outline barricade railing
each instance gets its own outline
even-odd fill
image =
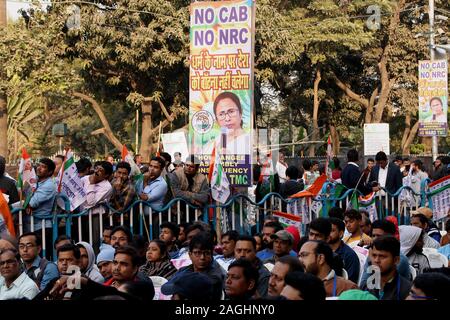
[[[75,240],[88,242],[92,244],[99,243],[104,226],[111,226],[126,225],[132,233],[151,239],[159,236],[160,224],[167,221],[179,224],[183,222],[190,222],[200,219],[210,224],[215,231],[219,222],[221,230],[237,230],[241,233],[249,233],[251,225],[259,232],[266,215],[280,212],[300,217],[299,225],[303,235],[308,222],[318,216],[327,217],[330,209],[335,206],[345,209],[351,206],[352,194],[363,195],[359,190],[342,188],[340,194],[335,193],[338,184],[327,182],[318,196],[313,199],[309,198],[292,198],[284,199],[280,194],[272,192],[266,195],[258,203],[245,194],[234,195],[225,204],[213,203],[201,207],[193,205],[183,198],[174,198],[159,210],[153,209],[151,203],[141,200],[136,200],[124,210],[116,210],[106,203],[94,208],[87,209],[80,212],[71,212],[69,199],[63,194],[58,194],[57,198],[61,199],[64,203],[64,209],[55,205],[53,214],[39,217],[37,224],[33,215],[28,217],[30,227],[30,231],[41,231],[43,247],[43,255],[47,252],[45,226],[49,219],[52,223],[52,244],[61,232]],[[425,193],[425,187],[420,195],[416,193],[409,187],[403,186],[393,194],[382,188],[386,196],[378,195],[376,199],[376,218],[380,219],[386,216],[395,214],[400,224],[409,224],[411,211],[424,204],[434,193]],[[18,223],[19,235],[24,233],[24,208],[16,208],[11,212],[18,215]],[[319,203],[320,210],[315,209]],[[95,211],[104,212],[100,214]],[[248,222],[253,219],[252,223]]]

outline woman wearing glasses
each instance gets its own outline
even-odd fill
[[[250,136],[243,128],[243,112],[240,100],[238,96],[231,92],[222,92],[215,99],[213,107],[214,113],[222,133],[216,140],[216,146],[221,146],[222,153],[229,154],[250,154],[251,144]]]

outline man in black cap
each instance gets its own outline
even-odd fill
[[[161,287],[161,292],[165,295],[172,295],[172,300],[188,300],[198,302],[207,302],[212,301],[213,293],[213,284],[209,277],[202,273],[196,272],[191,273],[186,273],[182,275],[176,279],[172,282],[168,282]]]

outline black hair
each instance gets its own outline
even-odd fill
[[[304,161],[303,159],[302,166],[304,169],[305,170],[310,170],[312,166],[312,164],[310,160],[309,159],[305,159]]]
[[[297,180],[299,176],[299,169],[295,166],[290,165],[286,170],[286,177],[287,175],[290,179]]]
[[[370,220],[369,213],[367,211],[363,210],[359,210],[359,211],[361,214],[362,221],[364,217],[365,218],[365,222],[364,225],[368,225],[370,226],[372,224]]]
[[[331,224],[336,226],[339,232],[340,231],[345,231],[345,223],[340,219],[334,217],[330,217],[329,220]]]
[[[450,277],[447,276],[441,273],[432,272],[430,273],[426,273],[420,274],[414,279],[413,284],[417,288],[424,292],[426,296],[433,299],[442,300],[446,301],[450,299],[450,295],[449,295],[448,291],[450,287]]]
[[[111,230],[112,231],[114,227],[112,226],[104,226],[103,229],[103,231],[107,230]]]
[[[78,260],[81,258],[80,248],[73,244],[65,244],[57,249],[57,254],[58,258],[61,252],[65,252],[72,251],[75,258]]]
[[[379,229],[383,230],[386,234],[394,235],[396,233],[396,229],[395,224],[390,221],[386,220],[387,219],[383,219],[381,220],[375,220],[372,224],[372,230],[375,229]]]
[[[394,160],[395,161],[399,161],[403,162],[403,160],[402,156],[398,155],[397,155]],[[384,160],[382,159],[376,159],[379,160]]]
[[[327,265],[336,272],[336,275],[341,276],[342,276],[342,271],[344,267],[344,263],[342,258],[337,254],[334,253],[329,244],[324,241],[320,240],[311,240],[307,242],[312,242],[317,244],[315,248],[314,247],[314,251],[316,255],[321,254],[323,254]]]
[[[101,166],[104,170],[106,175],[109,176],[113,173],[113,166],[110,162],[106,161],[99,161],[97,165],[97,166]]]
[[[341,220],[344,220],[344,210],[342,208],[338,207],[333,207],[329,210],[328,215],[331,218],[337,218]]]
[[[154,243],[157,245],[160,251],[161,255],[161,259],[163,259],[165,257],[169,257],[169,256],[166,243],[162,240],[158,239],[152,239],[149,244]]]
[[[450,232],[450,219],[446,221],[445,226],[445,230],[448,232]]]
[[[251,242],[253,247],[255,250],[256,252],[256,241],[252,236],[246,235],[241,235],[238,239],[238,241],[247,241]]]
[[[348,162],[358,162],[359,158],[358,151],[355,149],[350,149],[347,153],[347,158]]]
[[[120,162],[116,165],[116,171],[121,168],[123,168],[127,170],[129,175],[131,171],[131,167],[130,164],[124,161]]]
[[[205,229],[202,225],[198,224],[193,224],[191,225],[185,230],[186,238],[188,234],[193,231],[197,229],[201,231],[201,232],[205,232]]]
[[[148,244],[148,243],[145,237],[137,234],[132,236],[132,241],[130,245],[138,251],[138,255],[141,249],[146,251]]]
[[[334,163],[335,168],[337,169],[341,169],[340,166],[340,161],[337,157],[333,157],[332,160]]]
[[[234,261],[229,265],[228,270],[229,270],[234,267],[239,267],[243,269],[243,274],[248,283],[252,280],[254,281],[254,285],[252,289],[247,293],[249,296],[253,296],[253,295],[256,291],[258,284],[259,274],[258,270],[251,262],[246,259],[241,258]]]
[[[25,233],[20,236],[19,235],[18,241],[19,243],[21,239],[28,236],[32,236],[35,237],[35,241],[37,246],[42,246],[42,239],[38,233],[34,232],[27,232],[29,233]]]
[[[439,273],[446,275],[448,277],[450,277],[450,268],[448,267],[442,267],[438,268],[426,268],[424,269],[424,273],[428,273],[432,272]]]
[[[423,214],[421,213],[417,213],[419,214],[415,214],[411,216],[411,220],[413,218],[417,218],[419,219],[421,224],[423,225],[425,224],[429,225],[429,221],[427,217]]]
[[[166,163],[165,162],[168,162],[170,164],[172,162],[172,158],[170,154],[166,152],[161,152],[159,156],[165,160],[164,164],[164,166],[162,168],[166,166]],[[153,161],[153,158],[152,159]]]
[[[286,275],[285,280],[285,285],[288,285],[300,291],[300,297],[304,300],[309,300],[324,301],[326,298],[326,292],[324,286],[323,281],[312,274],[300,272],[290,272]]]
[[[385,153],[382,151],[381,151],[377,153],[375,157],[375,160],[378,161],[386,161],[388,160],[387,157],[386,153]]]
[[[311,221],[311,222],[309,226],[310,231],[312,229],[322,234],[326,237],[328,237],[330,235],[332,227],[330,222],[329,219],[321,217],[320,217]]]
[[[350,219],[362,220],[362,216],[360,212],[358,210],[352,209],[350,209],[346,211],[345,210],[344,217],[348,217]]]
[[[47,166],[47,167],[49,174],[53,174],[56,168],[56,166],[54,162],[51,159],[47,158],[43,158],[41,159],[40,159],[39,163],[41,163]]]
[[[83,172],[91,168],[92,168],[92,164],[90,160],[84,157],[82,158],[80,158],[76,163],[77,171],[79,172]]]
[[[155,161],[159,163],[160,164],[160,168],[161,170],[165,168],[166,166],[166,162],[161,156],[159,157],[152,157],[151,161]]]
[[[116,232],[120,231],[124,232],[126,234],[128,243],[131,243],[133,239],[133,236],[129,228],[125,226],[117,226],[113,228],[111,232],[111,238]]]
[[[154,285],[153,285],[152,281],[128,281],[123,284],[123,288],[124,288],[126,293],[132,297],[141,302],[150,302],[153,300],[155,293]]]
[[[58,236],[54,243],[54,247],[56,250],[56,245],[62,241],[67,240],[69,240],[71,244],[75,244],[73,240],[68,236],[64,234],[62,234]]]
[[[368,158],[367,161],[368,162],[374,162],[376,161],[372,158]]]
[[[131,246],[127,245],[123,246],[122,246],[116,249],[114,256],[115,257],[118,253],[127,255],[131,257],[132,264],[134,267],[138,267],[140,263],[140,258],[135,248]]]
[[[58,159],[62,160],[63,163],[65,159],[65,157],[66,156],[62,155],[59,154],[54,157],[56,158],[60,158]]]
[[[275,233],[279,231],[284,229],[280,222],[276,221],[272,221],[265,223],[263,227],[263,228],[267,227],[274,228],[274,231]]]
[[[287,265],[289,266],[289,268],[288,272],[295,272],[297,271],[304,272],[303,266],[302,265],[297,257],[286,255],[287,256],[283,256],[276,261]]]
[[[6,169],[6,159],[2,156],[0,156],[0,177],[5,175],[4,174]]]
[[[211,238],[211,236],[205,233],[201,233],[194,236],[189,243],[189,252],[191,252],[195,249],[207,250],[212,252],[214,248],[214,244]]]
[[[390,235],[382,235],[384,236],[377,237],[373,242],[371,246],[371,247],[381,251],[385,251],[390,252],[393,256],[394,257],[398,257],[400,254],[400,242],[394,236]]]
[[[162,222],[160,226],[160,230],[163,230],[161,229],[166,228],[170,230],[175,238],[177,238],[179,234],[179,227],[175,224],[171,222]]]
[[[419,159],[417,159],[413,161],[413,164],[419,168],[421,170],[423,170],[423,162]]]
[[[237,231],[233,230],[230,230],[222,234],[222,240],[224,237],[228,237],[229,240],[237,242],[237,241],[239,237],[239,233]]]
[[[315,254],[323,254],[325,258],[325,262],[332,268],[333,268],[334,264],[333,252],[331,248],[325,241],[319,240],[308,241],[313,242],[317,244],[315,248],[314,249]]]

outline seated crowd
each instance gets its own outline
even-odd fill
[[[0,240],[0,299],[67,300],[121,300],[148,301],[154,299],[188,300],[202,302],[225,300],[323,300],[328,299],[351,300],[391,300],[422,299],[442,300],[449,298],[450,278],[448,264],[436,269],[426,252],[433,250],[447,254],[450,243],[436,249],[426,244],[427,229],[412,225],[398,227],[389,219],[375,220],[367,233],[361,233],[362,213],[353,209],[343,213],[340,208],[333,208],[328,218],[316,218],[309,224],[307,234],[300,238],[300,233],[291,227],[285,228],[274,216],[268,216],[264,222],[261,235],[241,235],[233,229],[222,234],[218,244],[214,232],[209,225],[200,221],[179,225],[169,222],[162,224],[159,237],[148,242],[140,236],[133,235],[126,226],[106,228],[103,233],[100,253],[96,256],[91,245],[85,242],[74,243],[71,238],[62,234],[55,242],[56,258],[54,262],[42,257],[42,240],[39,233],[33,232],[24,233],[15,242],[13,238]],[[261,247],[257,247],[257,238],[262,238]],[[360,237],[356,244],[348,241]],[[450,230],[450,222],[445,226]]]
[[[156,299],[188,300],[204,302],[222,300],[364,300],[447,299],[450,286],[450,220],[445,225],[447,233],[443,237],[432,220],[433,212],[425,207],[412,212],[410,225],[400,225],[392,215],[372,222],[366,212],[352,209],[345,211],[337,207],[331,209],[327,217],[316,218],[306,225],[306,233],[302,235],[296,226],[284,227],[275,216],[265,215],[261,230],[252,229],[252,234],[244,234],[233,229],[218,235],[207,222],[176,223],[159,221],[158,213],[173,197],[181,197],[194,206],[201,207],[210,202],[210,189],[207,177],[199,172],[199,164],[192,156],[183,163],[171,164],[170,155],[162,153],[160,157],[153,157],[147,167],[137,163],[143,172],[142,180],[130,178],[131,166],[127,162],[112,163],[105,161],[94,163],[94,171],[88,159],[81,159],[76,164],[86,195],[86,200],[78,210],[92,209],[92,215],[83,218],[92,219],[92,243],[81,241],[77,243],[63,232],[54,242],[52,220],[42,218],[53,212],[57,191],[58,161],[45,158],[41,159],[37,168],[37,187],[29,197],[23,223],[25,232],[16,238],[5,236],[0,240],[0,299],[67,300],[122,300],[145,301]],[[108,203],[112,210],[120,212],[128,208],[138,198],[150,204],[145,216],[152,215],[153,225],[145,226],[146,238],[134,234],[122,223],[124,219],[133,224],[132,213],[113,216],[115,227],[107,226],[108,222],[100,220],[106,210],[102,204]],[[305,175],[302,183],[298,182],[299,170],[289,167],[279,190],[286,196],[292,195],[312,183],[314,169]],[[194,221],[194,215],[189,208],[183,208],[181,221]],[[87,239],[87,235],[74,222],[72,234],[82,234]],[[12,200],[14,193],[2,188],[2,192]],[[445,259],[441,265],[435,265],[436,257]],[[5,173],[0,160],[0,174]],[[85,226],[87,220],[79,221]]]

